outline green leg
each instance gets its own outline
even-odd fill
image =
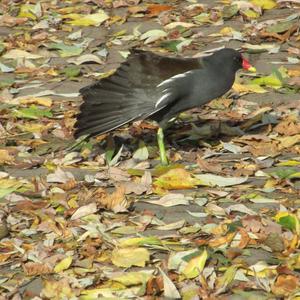
[[[163,130],[160,126],[157,133],[157,140],[159,149],[161,164],[164,165],[168,165],[168,161],[165,148],[164,141],[164,135]]]

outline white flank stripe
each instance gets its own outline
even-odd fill
[[[162,82],[158,85],[156,86],[159,87],[160,87],[169,83],[173,81],[172,76],[171,78],[166,80]]]
[[[155,107],[156,109],[160,103],[161,103],[172,94],[170,93],[168,93],[164,95],[156,102]]]
[[[180,78],[184,78],[185,77],[190,73],[192,73],[192,71],[188,71],[188,72],[178,74],[162,82],[158,85],[157,86],[157,87],[161,87],[165,85],[170,83],[176,79]]]

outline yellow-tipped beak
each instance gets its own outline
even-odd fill
[[[255,73],[256,72],[256,68],[252,66],[251,67],[247,69],[247,71]]]

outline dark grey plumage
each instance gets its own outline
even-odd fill
[[[80,108],[80,112],[77,118],[75,136],[101,134],[117,128],[134,120],[150,118],[159,122],[162,128],[168,120],[178,113],[204,104],[222,95],[230,89],[234,81],[236,71],[242,67],[243,58],[240,53],[232,49],[225,48],[209,56],[202,58],[173,58],[161,56],[150,52],[138,51],[133,51],[125,62],[121,64],[114,74],[80,90],[83,97],[83,103]]]

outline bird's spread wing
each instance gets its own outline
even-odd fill
[[[83,103],[80,108],[80,112],[77,118],[75,137],[86,134],[93,135],[104,133],[112,130],[132,121],[145,118],[164,108],[169,103],[175,101],[179,94],[180,88],[176,88],[179,84],[180,77],[185,77],[189,70],[201,68],[199,59],[178,59],[165,57],[148,52],[140,51],[135,51],[129,57],[116,71],[112,76],[103,79],[90,86],[84,88],[80,91],[83,97]]]

